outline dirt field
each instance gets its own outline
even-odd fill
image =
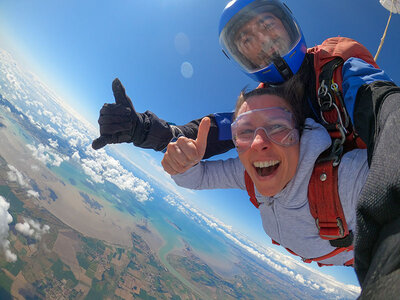
[[[9,127],[5,129],[0,129],[0,141],[7,141],[7,147],[0,147],[0,155],[11,165],[24,175],[27,181],[33,179],[44,196],[49,195],[49,189],[54,191],[58,197],[56,201],[52,201],[49,197],[43,200],[39,200],[33,197],[30,199],[38,205],[45,208],[64,223],[85,235],[112,243],[127,246],[131,244],[130,232],[132,232],[134,225],[130,219],[125,215],[118,211],[111,209],[107,209],[107,205],[103,205],[103,209],[95,211],[87,208],[81,195],[74,187],[64,183],[51,172],[41,161],[37,160],[33,157],[31,152],[13,130],[12,125],[6,123]],[[98,202],[104,204],[104,200],[91,195]],[[26,189],[30,188],[26,185]]]

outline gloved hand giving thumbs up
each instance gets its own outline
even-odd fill
[[[135,142],[135,140],[143,140],[144,128],[144,122],[142,114],[136,112],[130,99],[126,94],[125,89],[117,77],[112,84],[112,88],[115,100],[115,103],[105,103],[100,111],[100,116],[98,120],[100,127],[100,137],[96,139],[92,142],[92,148],[96,150],[101,148],[108,144],[125,143]]]
[[[201,119],[194,120],[182,126],[177,126],[157,117],[153,112],[147,110],[143,113],[136,112],[131,100],[126,94],[125,89],[117,77],[112,84],[112,88],[115,100],[115,103],[108,103],[104,104],[100,111],[100,116],[98,120],[100,128],[100,137],[96,139],[92,142],[92,148],[97,150],[108,144],[127,143],[133,143],[135,146],[147,149],[153,149],[156,151],[164,151],[169,143],[174,140],[183,135],[187,137],[195,139],[198,134],[199,124]],[[218,125],[212,115],[209,116],[213,119],[211,130],[211,143],[212,147],[203,152],[204,158],[210,157],[216,154],[222,153],[232,148],[233,144],[231,140],[218,141],[219,132]],[[202,155],[198,160],[203,159]]]
[[[210,118],[206,117],[200,121],[197,137],[196,140],[191,139],[183,136],[178,138],[177,142],[172,142],[168,144],[166,153],[165,153],[161,163],[165,171],[171,175],[174,175],[182,173],[186,171],[198,163],[204,156],[206,150],[207,144],[207,138],[210,128]]]

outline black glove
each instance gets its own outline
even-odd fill
[[[136,112],[134,108],[131,100],[126,94],[125,89],[117,77],[112,84],[112,88],[115,100],[115,103],[108,103],[104,104],[100,111],[100,116],[98,120],[100,127],[100,137],[96,139],[92,142],[92,148],[97,150],[108,144],[124,143],[124,142],[128,143],[136,141],[143,141],[146,137],[144,136],[147,132],[144,127],[144,122],[142,114]]]

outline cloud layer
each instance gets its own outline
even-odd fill
[[[236,231],[216,218],[206,214],[193,207],[181,197],[174,195],[169,195],[163,198],[167,202],[196,222],[204,225],[220,233],[234,244],[255,257],[256,257],[278,272],[287,276],[290,280],[308,288],[319,291],[334,298],[338,295],[341,297],[357,297],[360,292],[360,287],[352,285],[346,285],[337,281],[333,278],[308,267],[303,263],[289,256],[276,251],[270,248],[263,247],[252,241],[241,233]]]
[[[64,163],[74,164],[82,169],[92,182],[99,183],[109,182],[114,184],[122,190],[132,191],[138,201],[152,200],[151,194],[153,190],[149,183],[135,176],[104,150],[94,151],[89,145],[98,132],[87,121],[69,107],[33,75],[19,69],[18,64],[4,51],[0,50],[1,68],[1,73],[5,75],[5,80],[0,82],[0,87],[3,96],[13,103],[19,117],[41,132],[43,137],[40,142],[30,142],[27,146],[31,151],[34,158],[43,163],[55,167],[59,167]],[[171,195],[163,199],[196,222],[220,233],[235,245],[248,252],[279,272],[286,275],[289,280],[315,290],[319,290],[327,295],[351,296],[356,297],[359,292],[359,288],[352,285],[343,285],[330,277],[306,267],[295,260],[271,249],[260,246],[214,217],[201,212],[184,201],[182,197]],[[9,204],[4,198],[0,196],[0,243],[8,260],[15,261],[17,257],[10,250],[8,238],[9,223],[13,220],[8,212]],[[16,230],[25,235],[38,239],[49,230],[47,225],[42,225],[28,218],[16,225]],[[26,188],[29,196],[38,197],[38,193],[29,189],[28,180],[14,167],[9,165],[8,179]],[[175,45],[179,53],[184,54],[190,51],[190,42],[184,34],[178,34],[175,40]],[[189,79],[193,74],[193,68],[189,61],[182,65],[181,74]]]
[[[0,245],[2,249],[6,259],[9,262],[14,262],[17,260],[17,256],[13,253],[11,252],[10,247],[10,243],[8,239],[9,225],[13,220],[12,216],[9,214],[8,210],[10,206],[10,205],[6,200],[4,197],[0,196]]]

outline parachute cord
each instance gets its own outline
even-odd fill
[[[381,40],[381,41],[376,54],[375,55],[374,60],[376,61],[379,55],[385,39],[388,27],[391,19],[392,13],[394,2],[394,0],[392,0],[392,5],[390,10],[390,14],[388,19],[387,24],[382,37]]]

